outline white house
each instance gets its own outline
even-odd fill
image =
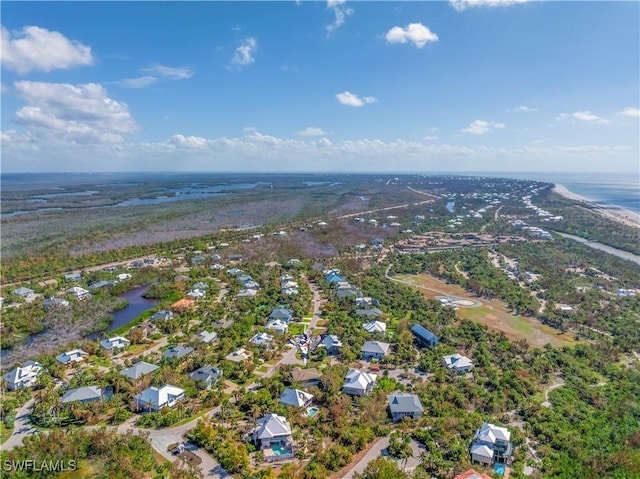
[[[469,372],[472,368],[473,364],[471,360],[465,356],[464,356],[457,353],[455,354],[442,357],[442,365],[447,368],[461,374]]]
[[[234,362],[242,362],[250,358],[251,357],[250,353],[245,350],[244,348],[241,348],[237,350],[232,352],[224,358],[227,360]]]
[[[205,330],[202,331],[196,335],[196,338],[205,343],[212,343],[216,341],[218,336],[216,332],[209,332]]]
[[[65,291],[65,293],[70,294],[76,299],[83,299],[89,297],[90,295],[89,291],[83,288],[77,286],[73,286],[75,287],[70,288]]]
[[[99,343],[101,347],[108,350],[119,349],[127,347],[130,345],[130,341],[125,338],[120,336],[116,336],[111,338],[105,339]]]
[[[310,406],[313,398],[313,395],[304,391],[298,390],[299,389],[286,388],[279,400],[282,404],[299,407],[301,408]]]
[[[203,298],[205,295],[205,291],[199,289],[195,289],[188,292],[187,295],[196,299]]]
[[[253,437],[262,450],[276,446],[283,448],[288,446],[292,446],[292,432],[290,424],[285,417],[271,413],[257,420],[257,426],[254,431]]]
[[[380,321],[375,320],[364,324],[363,326],[366,331],[370,333],[380,333],[385,334],[386,332],[386,325],[385,323]]]
[[[264,332],[254,335],[250,340],[250,342],[257,345],[266,345],[270,343],[273,339],[273,336],[270,335]]]
[[[80,349],[76,349],[66,352],[62,353],[55,357],[58,361],[66,365],[83,361],[88,354],[88,353]]]
[[[117,275],[117,280],[122,281],[127,280],[132,278],[131,274],[127,273],[122,273]]]
[[[473,461],[485,464],[491,464],[495,461],[504,461],[512,455],[513,451],[513,445],[510,441],[510,432],[507,428],[498,426],[484,422],[476,433],[475,439],[471,446],[470,451]]]
[[[288,323],[282,320],[276,319],[271,321],[267,324],[266,329],[271,330],[273,330],[275,333],[280,335],[286,333],[288,329]]]
[[[352,369],[346,374],[342,389],[342,393],[355,396],[363,396],[369,393],[373,388],[377,379],[377,375],[368,373],[364,373],[356,369]]]
[[[165,407],[172,407],[179,401],[185,398],[185,391],[182,389],[172,385],[165,385],[159,388],[155,387],[150,387],[135,396],[136,405],[141,409],[157,411]]]
[[[22,366],[15,368],[7,373],[3,378],[5,381],[9,390],[15,390],[34,386],[37,381],[37,376],[42,372],[43,368],[41,364],[34,361],[30,360],[25,362]]]

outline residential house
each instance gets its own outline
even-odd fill
[[[254,335],[250,340],[251,344],[261,345],[265,345],[270,344],[274,337],[264,332]]]
[[[303,408],[309,407],[312,403],[313,395],[301,390],[289,388],[286,388],[279,400],[282,404]]]
[[[191,258],[191,264],[194,265],[198,265],[204,263],[206,260],[205,256],[197,255]]]
[[[143,376],[151,373],[159,369],[159,367],[155,365],[142,361],[141,361],[134,364],[130,367],[120,371],[120,375],[122,375],[130,379],[138,379]]]
[[[208,389],[220,379],[223,375],[222,370],[217,368],[210,365],[206,365],[189,374],[189,378],[195,381],[198,385],[200,387],[204,389]]]
[[[364,329],[368,332],[371,333],[378,333],[385,334],[386,332],[386,325],[385,323],[380,321],[375,320],[367,323],[363,324]]]
[[[218,336],[216,332],[209,332],[205,330],[204,330],[199,333],[196,336],[197,339],[207,344],[215,342],[217,340]]]
[[[53,308],[64,307],[68,307],[70,303],[66,299],[53,297],[52,298],[48,298],[43,301],[43,308],[46,310]]]
[[[131,279],[132,275],[128,273],[121,273],[116,276],[116,278],[118,281],[122,281],[126,280]]]
[[[251,357],[251,353],[246,351],[244,348],[241,348],[231,353],[225,357],[225,359],[234,362],[243,362],[247,360]]]
[[[320,342],[318,347],[322,346],[326,348],[327,354],[331,355],[335,354],[339,354],[343,345],[342,343],[336,335],[326,335]]]
[[[510,441],[510,431],[504,427],[496,426],[490,423],[484,422],[476,433],[475,439],[471,446],[470,450],[472,461],[489,465],[496,461],[501,462],[508,460],[513,452],[513,445]]]
[[[228,257],[228,261],[231,262],[241,262],[243,258],[244,257],[240,254],[230,254]]]
[[[95,290],[104,288],[108,287],[112,287],[117,283],[113,280],[111,280],[105,281],[107,280],[103,280],[91,284],[89,287],[90,290]]]
[[[88,353],[80,349],[76,349],[66,352],[62,353],[55,357],[58,361],[66,365],[69,365],[73,363],[77,363],[85,360],[85,357],[88,356]]]
[[[195,299],[199,299],[205,297],[206,293],[204,290],[196,289],[195,289],[188,292],[187,295]]]
[[[100,342],[100,346],[105,349],[110,350],[119,349],[127,347],[130,345],[130,341],[126,338],[119,336],[106,339]]]
[[[290,322],[294,319],[294,315],[293,310],[280,307],[273,310],[269,316],[268,319],[272,320],[276,319],[281,320],[285,322]]]
[[[415,324],[411,329],[411,331],[420,343],[430,347],[435,346],[439,342],[439,338],[428,330],[419,324]]]
[[[356,288],[352,287],[350,288],[344,289],[340,289],[336,291],[335,295],[338,299],[342,299],[359,296],[361,294]]]
[[[292,379],[297,382],[302,384],[307,387],[315,386],[319,385],[322,374],[315,368],[303,369],[299,367],[294,367],[292,371]]]
[[[377,375],[369,373],[364,373],[355,369],[350,369],[346,375],[342,388],[342,393],[355,396],[363,396],[368,394],[373,388],[377,379]]]
[[[76,299],[84,299],[91,296],[88,290],[85,289],[77,286],[65,290],[67,291],[64,292],[71,295]]]
[[[131,331],[132,332],[135,330],[140,330],[143,338],[146,338],[157,331],[157,327],[152,323],[148,321],[141,323],[134,327]]]
[[[461,474],[455,476],[453,479],[492,479],[491,477],[486,474],[482,473],[480,473],[472,469],[470,469],[465,472]]]
[[[238,298],[252,298],[256,296],[259,290],[255,289],[248,289],[244,288],[246,289],[241,289],[237,295]]]
[[[37,382],[38,375],[43,371],[43,367],[40,363],[30,360],[22,364],[22,366],[17,367],[7,373],[3,378],[7,386],[7,390],[16,390],[24,388],[33,387]]]
[[[363,345],[361,349],[362,357],[363,360],[369,360],[374,359],[379,360],[385,357],[389,352],[391,344],[378,341],[366,341]]]
[[[13,294],[17,296],[19,296],[27,300],[33,299],[35,296],[35,291],[29,288],[23,287],[21,287],[14,290],[13,289]]]
[[[170,320],[174,318],[174,314],[172,311],[166,310],[161,310],[156,312],[151,316],[151,320],[154,321],[165,321]]]
[[[414,394],[393,394],[387,396],[389,406],[389,410],[393,421],[396,422],[400,421],[404,417],[410,417],[413,419],[417,419],[421,417],[423,412],[423,407],[418,396]]]
[[[459,374],[463,374],[468,372],[472,369],[473,365],[471,360],[465,356],[456,353],[456,354],[445,356],[442,359],[442,365],[447,368],[456,372]]]
[[[81,278],[81,274],[79,273],[69,273],[64,275],[65,281],[74,282],[79,281]]]
[[[177,346],[172,346],[166,350],[163,354],[163,358],[169,360],[176,358],[180,359],[185,357],[193,352],[194,348],[187,346],[179,345],[175,345]]]
[[[285,417],[271,413],[257,420],[257,425],[253,433],[253,438],[256,443],[264,453],[265,460],[283,459],[283,456],[292,457],[293,453],[292,428]],[[277,454],[273,449],[277,448]]]
[[[209,285],[206,282],[200,281],[198,282],[197,282],[193,285],[193,289],[204,290],[208,289]]]
[[[195,304],[195,299],[189,298],[184,298],[177,301],[171,305],[171,309],[180,312],[186,311],[194,308]]]
[[[270,330],[274,330],[275,334],[281,335],[287,332],[288,328],[288,323],[284,321],[276,319],[271,321],[267,324],[266,329]]]
[[[61,403],[66,404],[73,402],[78,402],[84,404],[103,400],[103,392],[101,388],[96,386],[90,386],[86,387],[81,387],[68,390],[61,398]]]
[[[332,272],[326,276],[325,277],[326,281],[328,281],[330,283],[335,283],[339,282],[344,281],[344,278],[336,273],[334,272]]]
[[[171,408],[179,401],[185,399],[185,391],[178,387],[171,385],[165,385],[159,388],[157,387],[149,387],[134,397],[136,404],[140,409],[152,411],[158,411],[165,407]]]
[[[377,308],[372,308],[374,309],[357,309],[356,311],[356,315],[361,316],[368,318],[378,318],[380,317],[384,314],[381,310]]]

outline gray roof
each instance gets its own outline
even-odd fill
[[[288,321],[292,319],[293,317],[293,313],[294,312],[289,309],[283,308],[275,308],[269,316],[269,319],[283,319]]]
[[[357,309],[356,312],[357,315],[371,317],[369,316],[374,316],[376,317],[382,315],[383,313],[380,309],[376,308],[372,308],[374,309]]]
[[[386,355],[390,348],[391,344],[378,341],[366,341],[361,348],[361,352],[380,354]]]
[[[152,320],[165,320],[172,319],[173,317],[173,312],[166,310],[160,310],[153,314],[151,317]]]
[[[13,293],[20,296],[32,294],[34,293],[34,290],[25,287],[21,287],[14,290]]]
[[[417,395],[413,394],[395,394],[387,396],[391,413],[419,412],[423,412],[423,408]]]
[[[257,421],[258,425],[256,429],[256,437],[259,439],[268,439],[276,437],[291,436],[291,426],[285,417],[270,413]]]
[[[180,345],[172,346],[165,351],[163,355],[164,359],[181,358],[189,354],[195,350],[192,347]]]
[[[217,381],[222,375],[222,370],[219,369],[210,365],[206,365],[189,374],[189,378],[196,381],[202,381],[206,383],[213,383]]]
[[[62,403],[66,403],[78,401],[97,400],[102,399],[102,391],[100,387],[94,386],[87,387],[82,387],[74,389],[69,390],[62,396],[61,401]]]
[[[137,363],[126,369],[121,370],[120,374],[127,377],[131,379],[137,379],[142,376],[156,371],[159,367],[155,365],[142,361]]]

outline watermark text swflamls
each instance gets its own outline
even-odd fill
[[[77,470],[77,461],[72,459],[73,460],[3,460],[2,469],[7,472],[14,471],[47,472],[56,472],[73,471]]]

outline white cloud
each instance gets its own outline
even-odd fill
[[[328,134],[321,129],[322,128],[312,127],[307,127],[307,128],[298,132],[297,134],[301,136],[324,136]]]
[[[413,43],[417,48],[421,48],[430,42],[437,42],[439,38],[437,34],[431,32],[429,28],[420,23],[411,23],[404,28],[397,26],[395,26],[388,31],[385,36],[387,43],[394,44],[399,43],[403,44],[408,43]]]
[[[428,135],[423,138],[427,141],[433,141],[437,139],[438,139],[438,137],[433,135]]]
[[[342,104],[354,107],[361,107],[365,105],[377,102],[377,99],[373,97],[365,97],[361,98],[355,94],[348,91],[344,91],[344,92],[336,94],[337,100]]]
[[[490,121],[478,120],[474,120],[468,127],[461,130],[462,132],[471,134],[476,135],[482,135],[487,133],[495,129],[503,129],[506,125],[502,123]]]
[[[328,35],[330,35],[341,26],[345,23],[347,17],[352,15],[354,12],[354,10],[345,6],[346,0],[327,0],[327,9],[332,10],[335,16],[335,19],[333,23],[325,26]]]
[[[287,139],[252,131],[240,137],[205,138],[178,133],[163,141],[139,143],[105,143],[57,142],[50,136],[45,136],[34,130],[34,134],[24,134],[11,130],[2,132],[3,158],[3,171],[156,171],[163,170],[200,171],[388,171],[486,171],[556,171],[569,168],[584,171],[602,171],[604,158],[611,170],[622,171],[637,168],[637,149],[626,146],[582,145],[523,146],[515,148],[438,144],[400,140],[388,141],[367,138],[332,142],[326,138]]]
[[[74,66],[89,65],[93,63],[91,48],[77,41],[71,41],[57,31],[51,31],[35,26],[27,26],[17,32],[10,32],[1,26],[1,61],[2,67],[24,74],[33,71],[40,71],[49,72],[56,69],[67,69]]]
[[[538,111],[538,108],[533,107],[529,107],[525,105],[521,105],[521,106],[516,107],[509,110],[507,111],[516,112],[529,113]]]
[[[126,79],[116,82],[121,86],[128,88],[143,88],[157,82],[158,81],[157,77],[147,75],[139,77]]]
[[[607,123],[609,121],[596,115],[589,111],[579,111],[572,114],[572,116],[576,119],[583,121],[602,123]]]
[[[165,78],[171,80],[178,80],[189,79],[194,75],[194,71],[189,68],[185,67],[171,67],[163,65],[157,64],[150,67],[145,68],[141,69],[142,72],[149,73],[157,77]]]
[[[627,107],[618,113],[620,115],[631,117],[640,117],[640,109],[631,107]]]
[[[68,84],[22,81],[13,83],[16,92],[26,100],[27,104],[16,112],[17,121],[25,125],[27,129],[56,142],[85,143],[117,143],[123,140],[122,135],[136,131],[137,126],[128,109],[126,104],[109,98],[105,89],[100,85],[92,83],[75,85]]]
[[[528,0],[449,0],[449,2],[453,7],[456,11],[463,11],[468,8],[477,7],[491,7],[506,6],[514,4],[526,3]]]
[[[571,114],[561,113],[554,118],[559,121],[571,118],[582,121],[596,123],[609,123],[609,121],[590,112],[591,111],[584,111],[578,111]]]
[[[257,49],[257,43],[256,39],[252,37],[247,37],[249,38],[244,39],[240,45],[236,49],[234,55],[232,59],[232,64],[237,66],[238,68],[249,65],[255,62],[255,58],[254,55]]]

